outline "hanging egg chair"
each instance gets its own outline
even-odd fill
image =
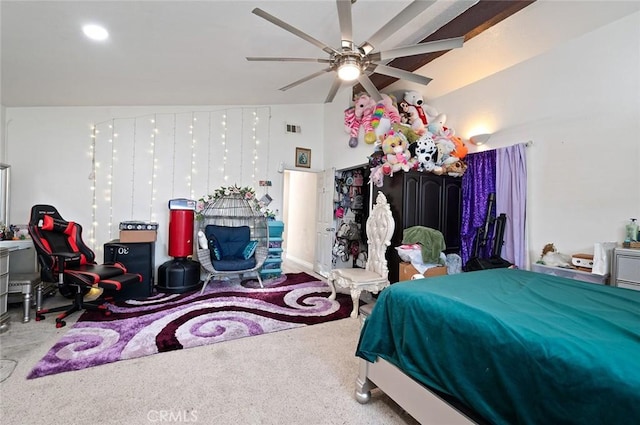
[[[205,204],[203,209],[199,216],[199,224],[197,258],[207,275],[204,280],[201,294],[211,280],[218,279],[231,275],[238,275],[241,280],[248,274],[255,274],[261,287],[263,287],[260,271],[268,255],[268,229],[267,218],[260,209],[252,191],[248,196],[245,189],[241,192],[238,190],[232,191],[226,190]]]

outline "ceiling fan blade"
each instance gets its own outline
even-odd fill
[[[338,13],[339,23],[340,28],[341,32],[341,39],[352,42],[353,40],[351,5],[351,0],[336,0]]]
[[[325,100],[325,103],[331,103],[334,99],[337,92],[340,88],[342,84],[342,80],[336,75],[328,94]]]
[[[358,81],[367,92],[376,102],[380,102],[382,100],[382,96],[368,76],[363,73],[359,76]]]
[[[338,52],[329,46],[296,28],[268,13],[259,8],[254,8],[251,12],[258,16],[272,23],[320,48],[329,54],[338,54]]]
[[[331,72],[333,69],[329,67],[322,70],[316,72],[305,77],[290,84],[279,89],[279,90],[284,91],[285,91],[298,85],[317,77],[328,72]]]
[[[268,61],[291,62],[305,62],[326,63],[330,63],[330,59],[312,58],[306,58],[284,57],[245,57],[249,61]]]
[[[373,50],[374,50],[376,45],[387,38],[407,24],[425,10],[436,2],[434,1],[415,0],[404,9],[381,28],[366,41],[359,46],[367,54]]]
[[[433,79],[420,75],[407,71],[383,65],[379,65],[375,68],[374,72],[385,75],[409,81],[424,85],[429,84]]]
[[[458,38],[453,38],[417,44],[388,50],[380,52],[373,53],[369,55],[370,60],[375,61],[382,61],[402,57],[424,54],[452,49],[462,47],[464,42],[464,37],[456,37]]]

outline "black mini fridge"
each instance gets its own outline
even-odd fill
[[[139,273],[142,277],[142,282],[138,285],[132,286],[116,294],[116,299],[139,299],[146,298],[152,295],[155,281],[154,279],[155,261],[155,242],[121,242],[117,239],[104,244],[104,263],[116,261],[122,263],[129,273]]]

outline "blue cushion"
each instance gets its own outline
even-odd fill
[[[246,270],[254,268],[256,266],[256,262],[255,258],[250,258],[248,259],[226,259],[219,261],[212,261],[212,264],[215,269],[219,271],[229,271]]]
[[[218,243],[220,248],[221,260],[244,259],[242,255],[244,249],[250,239],[250,230],[249,226],[242,226],[234,227],[230,226],[208,225],[205,228],[205,234],[208,240],[215,239]]]
[[[244,259],[248,259],[252,257],[253,257],[254,253],[255,253],[258,242],[257,240],[252,240],[247,243],[242,252],[242,258]]]
[[[220,245],[217,239],[215,236],[211,236],[211,237],[208,241],[210,251],[210,255],[212,260],[221,260],[222,258],[222,250]]]

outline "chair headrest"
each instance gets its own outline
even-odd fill
[[[43,230],[52,231],[66,234],[67,235],[72,235],[75,224],[74,222],[68,222],[64,220],[53,217],[49,215],[44,215],[40,221],[38,222],[38,226]]]

